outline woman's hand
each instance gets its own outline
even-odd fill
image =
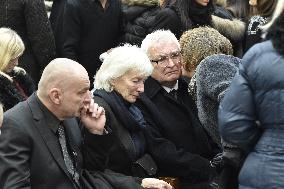
[[[171,185],[166,182],[165,181],[154,178],[146,178],[142,180],[141,186],[145,188],[158,189],[173,189]]]

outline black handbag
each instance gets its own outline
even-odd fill
[[[156,174],[157,170],[157,166],[153,159],[152,158],[149,154],[146,154],[144,155],[133,163],[132,168],[133,175],[139,177],[147,177],[151,176],[152,177]]]

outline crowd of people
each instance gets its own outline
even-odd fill
[[[163,189],[284,189],[284,168],[283,157],[284,145],[282,112],[284,108],[284,78],[281,72],[284,64],[284,0],[146,0],[54,0],[50,15],[46,12],[44,2],[40,0],[8,0],[0,2],[0,189],[30,188],[39,189],[138,189],[142,188]]]

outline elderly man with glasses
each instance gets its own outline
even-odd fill
[[[187,90],[188,84],[181,76],[181,64],[180,45],[174,34],[167,30],[158,30],[146,36],[142,43],[141,48],[146,52],[153,65],[154,69],[152,75],[145,82],[145,87],[144,92],[136,103],[144,115],[145,120],[147,121],[149,126],[146,130],[151,153],[158,165],[160,172],[160,176],[178,177],[181,182],[181,188],[203,188],[213,188],[210,184],[216,170],[211,160],[215,155],[211,141],[201,125],[198,119],[195,105]]]

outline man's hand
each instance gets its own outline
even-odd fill
[[[171,185],[166,182],[165,181],[153,178],[146,178],[142,180],[141,186],[145,188],[158,189],[173,189]]]
[[[102,135],[103,133],[106,121],[105,113],[104,109],[97,104],[96,103],[95,104],[93,99],[91,99],[89,104],[85,105],[82,111],[81,112],[81,116],[80,116],[83,123],[90,133]]]

